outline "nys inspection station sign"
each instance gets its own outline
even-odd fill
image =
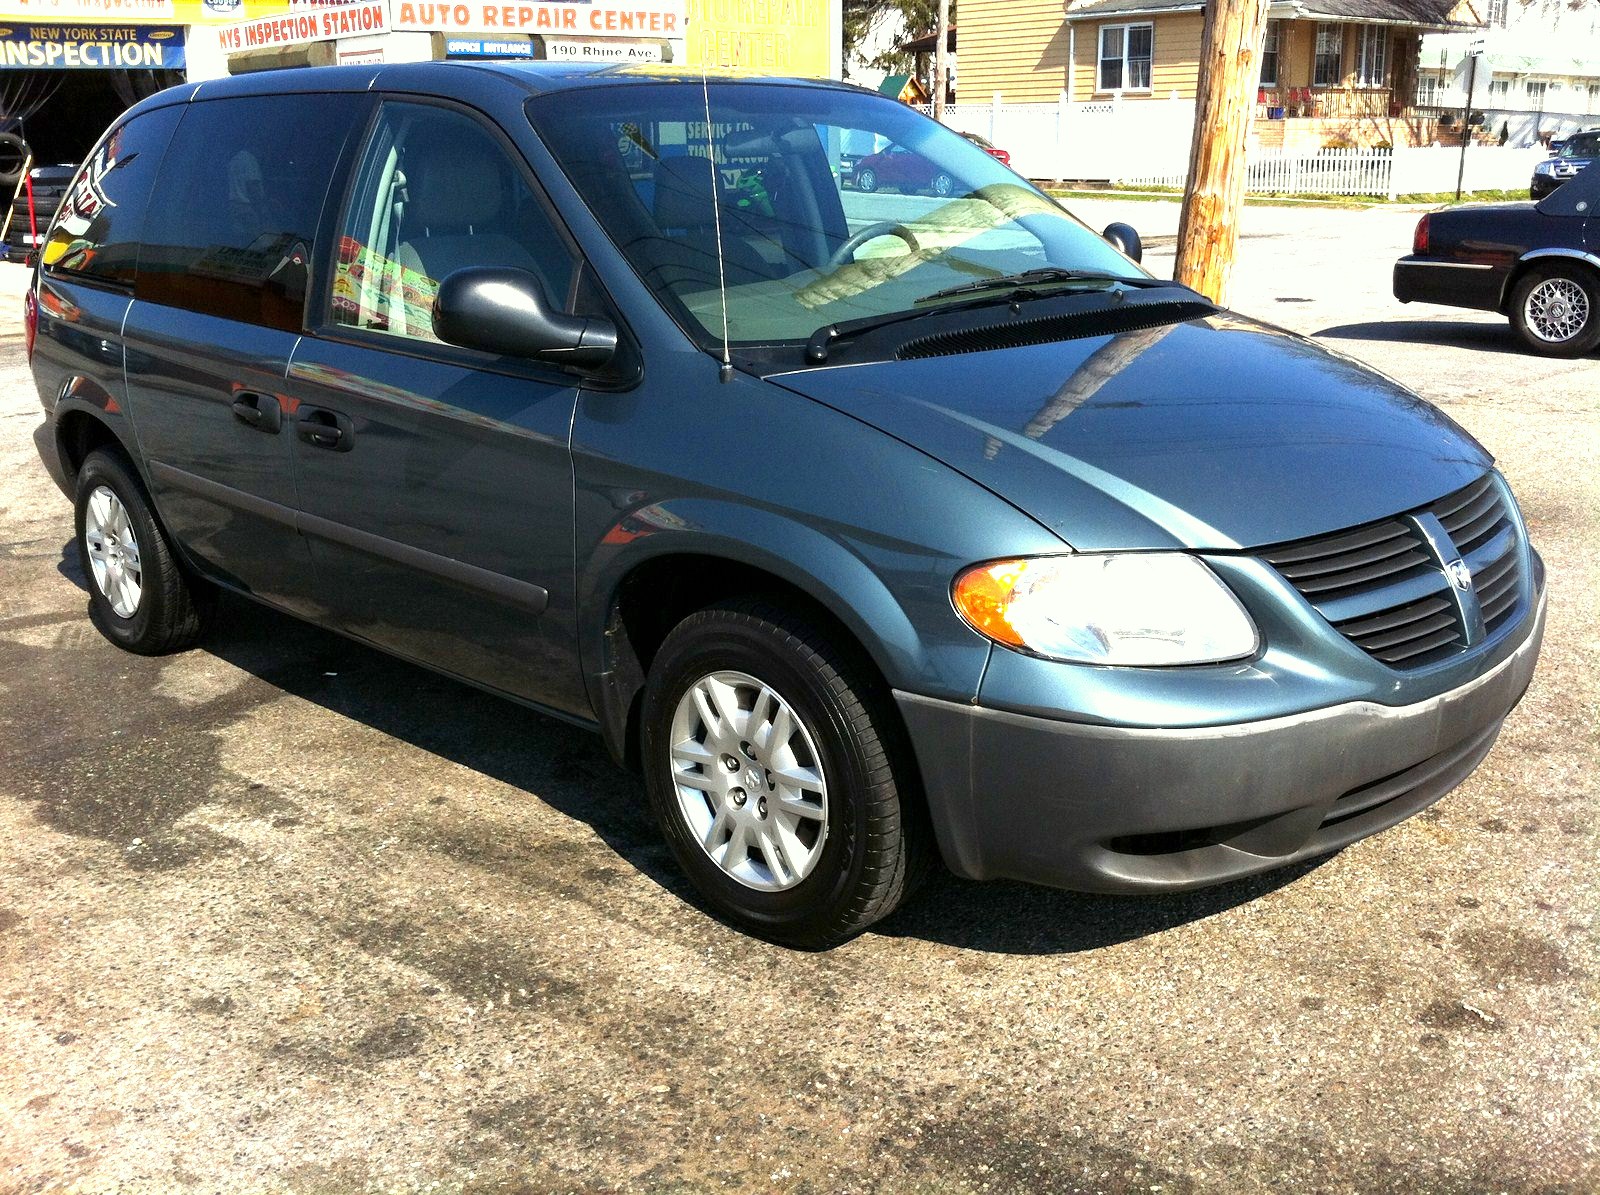
[[[183,28],[99,24],[69,25],[23,22],[12,24],[0,19],[0,69],[182,69],[185,65],[185,44]]]

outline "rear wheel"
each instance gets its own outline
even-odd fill
[[[144,489],[120,452],[101,448],[89,454],[78,473],[76,495],[77,545],[82,568],[89,585],[92,619],[105,636],[120,647],[139,654],[159,655],[192,647],[202,632],[202,612],[210,594],[182,572],[162,529],[157,524]]]
[[[946,197],[950,195],[954,186],[952,177],[946,172],[941,171],[931,180],[931,188],[934,194],[941,197]]]
[[[1577,264],[1552,263],[1531,269],[1514,287],[1510,313],[1512,326],[1526,347],[1539,354],[1556,357],[1574,357],[1584,355],[1600,344],[1600,288],[1594,273]]]
[[[693,614],[670,633],[653,662],[644,697],[642,755],[650,804],[678,861],[703,897],[732,922],[768,940],[809,949],[824,948],[849,938],[894,910],[924,871],[929,849],[923,820],[905,786],[913,783],[900,753],[891,714],[862,664],[826,630],[804,617],[752,599],[721,605]]]

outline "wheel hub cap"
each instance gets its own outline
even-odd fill
[[[1524,313],[1528,327],[1538,338],[1548,343],[1559,343],[1572,339],[1584,329],[1590,317],[1589,300],[1584,288],[1570,279],[1557,277],[1544,280],[1527,295]]]
[[[137,610],[142,594],[142,573],[138,540],[125,507],[109,487],[99,486],[91,493],[85,514],[84,539],[95,585],[119,618],[131,618]]]
[[[677,704],[671,731],[671,770],[679,811],[692,835],[719,869],[750,889],[783,891],[801,882],[815,867],[826,839],[828,810],[826,782],[812,736],[791,706],[769,686],[746,673],[727,671],[707,675],[689,686]]]

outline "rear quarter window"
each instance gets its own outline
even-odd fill
[[[41,251],[41,265],[48,274],[126,285],[133,283],[139,242],[153,188],[170,141],[182,115],[181,105],[140,113],[110,131],[95,148],[72,181]]]
[[[370,100],[360,93],[245,97],[189,103],[156,189],[138,263],[136,295],[138,299],[288,331],[301,329],[317,227],[346,141],[359,132]]]

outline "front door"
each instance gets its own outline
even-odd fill
[[[288,427],[292,412],[283,379],[302,325],[314,235],[347,137],[359,135],[368,96],[342,95],[245,97],[188,103],[157,182],[139,256],[135,297],[125,325],[128,401],[161,513],[170,531],[214,576],[287,609],[317,618],[309,554],[294,525],[296,501]]]
[[[443,104],[395,100],[382,103],[355,170],[319,328],[295,349],[288,385],[296,404],[291,437],[303,509],[299,524],[310,545],[324,600],[343,629],[387,649],[499,690],[570,713],[589,713],[576,660],[572,569],[572,474],[568,443],[577,385],[559,371],[443,345],[432,333],[431,304],[440,279],[465,266],[511,266],[534,273],[558,307],[570,301],[575,261],[513,147],[474,114]]]

